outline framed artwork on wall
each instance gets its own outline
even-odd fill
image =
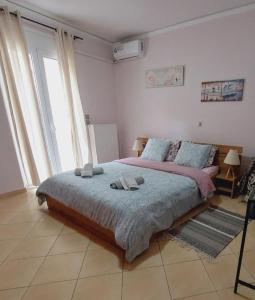
[[[202,82],[201,102],[217,102],[242,101],[243,95],[244,83],[244,79],[235,79],[237,80],[216,81],[206,82]]]
[[[154,69],[148,70],[145,72],[146,86],[147,88],[162,87],[166,87],[183,86],[184,84],[184,66],[182,65],[175,65],[177,66],[166,67],[168,68]]]

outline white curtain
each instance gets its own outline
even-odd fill
[[[11,121],[14,133],[26,180],[26,185],[39,185],[40,178],[52,175],[52,171],[48,157],[46,143],[44,138],[36,92],[34,84],[28,52],[24,35],[22,30],[19,13],[15,16],[11,15],[6,7],[0,11],[0,59],[3,82],[2,86],[5,90],[6,97],[5,102]],[[44,171],[42,175],[38,173],[39,168]]]
[[[75,159],[76,167],[82,167],[86,163],[91,160],[91,154],[87,129],[84,119],[84,115],[81,102],[77,80],[74,56],[73,43],[74,40],[72,35],[62,29],[58,29],[56,33],[57,48],[59,65],[63,83],[66,100],[68,104],[68,112],[70,121],[72,138],[73,153]]]

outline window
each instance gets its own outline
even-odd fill
[[[67,113],[67,104],[63,92],[62,82],[57,59],[56,47],[54,39],[51,37],[42,33],[40,34],[27,30],[26,33],[32,69],[39,101],[39,105],[44,133],[53,173],[57,173],[73,169],[75,165],[72,148],[72,141],[69,117]],[[39,172],[40,179],[43,180],[44,178],[43,172]],[[43,166],[38,166],[38,168],[43,169]]]
[[[71,132],[70,128],[69,117],[67,113],[67,103],[63,101],[64,98],[62,84],[58,68],[58,64],[57,60],[51,58],[43,57],[44,66],[46,77],[47,86],[49,95],[50,104],[50,108],[52,113],[53,123],[53,129],[55,132],[60,163],[61,166],[61,170],[67,170],[72,169],[75,163],[72,152]],[[59,109],[63,107],[65,109]]]

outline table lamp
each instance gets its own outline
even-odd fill
[[[132,150],[137,152],[137,156],[139,157],[140,156],[142,151],[143,151],[143,145],[141,141],[142,140],[136,139],[133,145]]]
[[[228,165],[229,165],[229,167],[226,174],[226,177],[229,177],[230,174],[234,179],[236,175],[235,174],[234,166],[238,166],[240,165],[240,161],[239,154],[237,150],[230,149],[226,156],[225,160],[224,158],[224,163]]]

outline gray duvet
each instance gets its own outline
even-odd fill
[[[178,218],[202,202],[199,190],[195,181],[188,177],[151,169],[128,165],[116,162],[112,162],[99,165],[104,168],[105,173],[88,178],[83,178],[75,176],[73,171],[60,174],[47,179],[37,188],[37,195],[41,200],[45,200],[45,195],[49,195],[65,205],[88,217],[104,227],[113,231],[115,235],[116,243],[126,251],[126,256],[127,261],[131,261],[138,255],[148,248],[150,239],[153,234],[168,228]],[[122,173],[126,173],[136,177],[140,176],[144,177],[145,183],[139,186],[139,190],[135,191],[114,190],[109,187],[110,183],[116,180]]]

